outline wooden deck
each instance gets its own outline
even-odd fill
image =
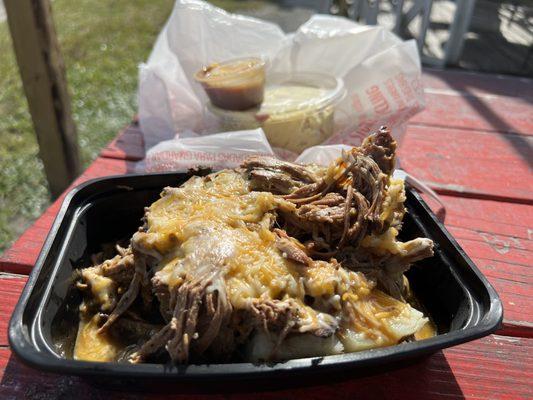
[[[413,118],[400,149],[401,164],[408,172],[425,181],[439,193],[446,207],[445,225],[501,295],[504,306],[504,324],[497,334],[440,352],[419,361],[415,365],[372,377],[347,380],[341,383],[296,389],[289,391],[254,393],[256,399],[289,398],[428,398],[533,398],[533,392],[533,285],[532,253],[533,249],[533,176],[531,172],[533,131],[533,80],[468,73],[425,70],[424,78],[427,95],[427,106],[425,111]],[[19,239],[0,259],[0,329],[0,398],[61,398],[126,397],[126,392],[109,392],[95,388],[76,377],[42,373],[24,366],[10,353],[7,338],[8,320],[60,205],[61,197]],[[95,177],[132,172],[136,161],[144,157],[144,148],[139,128],[133,123],[122,131],[73,185]],[[227,393],[196,398],[250,398],[251,394],[236,394]],[[155,393],[151,398],[169,397]],[[148,397],[148,394],[138,394],[134,397]]]

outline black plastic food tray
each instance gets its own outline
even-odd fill
[[[156,200],[164,186],[178,186],[188,178],[186,174],[167,173],[110,177],[92,180],[72,190],[65,199],[10,321],[9,338],[12,350],[27,364],[46,371],[111,378],[150,378],[170,379],[174,382],[225,381],[236,379],[273,379],[350,371],[351,375],[388,366],[487,335],[496,330],[502,319],[502,305],[496,292],[416,192],[408,189],[406,205],[408,209],[401,234],[404,240],[418,236],[429,237],[435,242],[435,256],[414,265],[408,273],[410,284],[426,313],[430,315],[438,327],[439,334],[435,337],[421,341],[354,353],[292,360],[274,364],[241,363],[177,366],[154,364],[131,365],[122,363],[101,363],[77,361],[66,357],[73,342],[77,325],[79,297],[71,288],[74,269],[87,265],[89,255],[100,250],[101,244],[132,236],[140,224],[144,207]],[[67,343],[58,347],[57,342]]]

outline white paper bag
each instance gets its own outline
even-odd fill
[[[203,89],[193,80],[193,76],[203,65],[239,57],[260,56],[269,60],[268,72],[310,71],[327,73],[343,78],[348,94],[335,111],[335,133],[326,143],[360,144],[362,138],[383,124],[393,128],[393,133],[399,140],[405,121],[424,107],[419,55],[414,41],[405,42],[380,26],[363,26],[344,18],[324,15],[315,15],[292,34],[285,34],[274,24],[253,18],[230,14],[205,2],[192,0],[177,0],[171,15],[159,36],[148,61],[140,69],[139,96],[139,116],[146,146],[150,148],[162,141],[178,137],[188,130],[203,134],[214,131],[204,116],[204,105],[207,99]]]
[[[192,135],[189,131],[186,138],[164,141],[148,150],[144,162],[138,165],[139,172],[158,172],[169,171],[184,172],[191,168],[199,166],[206,167],[216,170],[238,167],[245,159],[253,155],[263,155],[274,156],[274,153],[261,129],[237,131],[204,136]]]

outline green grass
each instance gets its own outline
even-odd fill
[[[52,5],[60,45],[67,70],[67,77],[84,166],[94,160],[100,151],[116,134],[119,129],[130,121],[136,110],[136,92],[139,63],[146,60],[158,34],[172,9],[173,0],[55,0]],[[20,79],[6,22],[0,24],[0,253],[9,246],[50,203],[50,199],[42,164],[38,156],[38,148]],[[214,3],[230,11],[245,7],[256,7],[262,2],[252,1],[221,0]]]

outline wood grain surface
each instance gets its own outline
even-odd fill
[[[47,399],[123,399],[203,399],[207,400],[274,399],[297,399],[308,400],[329,398],[336,399],[459,399],[467,398],[484,399],[525,399],[533,397],[533,388],[531,384],[533,377],[533,339],[492,335],[485,338],[454,347],[418,360],[412,365],[376,375],[317,385],[311,380],[306,387],[294,388],[277,391],[233,393],[227,389],[224,393],[207,395],[189,393],[180,387],[167,389],[156,382],[152,386],[153,392],[144,393],[138,392],[130,385],[122,391],[112,391],[94,382],[89,383],[75,376],[45,373],[26,367],[6,348],[0,348],[0,397],[6,399],[32,398]],[[197,390],[205,391],[209,389],[206,385]]]
[[[533,136],[529,136],[459,129],[410,125],[403,139],[399,153],[402,168],[441,193],[465,196],[533,204],[533,175],[531,171],[533,160]]]
[[[495,399],[533,398],[533,350],[533,276],[531,265],[533,246],[533,177],[531,173],[533,130],[533,80],[527,79],[451,71],[426,70],[423,77],[427,95],[427,109],[412,120],[400,149],[402,167],[437,190],[446,209],[425,196],[432,209],[444,220],[447,228],[499,293],[504,306],[504,324],[498,334],[438,352],[411,365],[373,376],[323,384],[312,382],[305,388],[267,392],[206,395],[182,392],[177,387],[166,393],[154,383],[152,393],[136,392],[130,387],[114,392],[73,376],[42,373],[21,364],[9,350],[7,339],[8,320],[27,279],[24,275],[30,272],[57,212],[61,199],[54,203],[0,259],[0,313],[0,398],[39,398],[44,399],[69,398],[137,398],[256,399],[299,398],[308,400],[322,398],[359,399],[374,398],[397,399],[460,399],[464,398]],[[74,185],[95,177],[134,172],[135,162],[145,156],[141,131],[135,122],[123,130]]]
[[[408,123],[415,124],[453,128],[459,128],[467,130],[481,130],[508,133],[517,133],[527,135],[533,135],[533,122],[530,110],[533,99],[513,97],[484,95],[486,96],[479,96],[469,93],[459,93],[454,91],[435,89],[425,89],[425,95],[426,109],[415,116]],[[533,85],[529,86],[533,89]]]
[[[452,91],[462,95],[476,96],[481,98],[488,97],[519,98],[533,101],[533,79],[530,77],[522,77],[494,74],[486,74],[470,71],[446,69],[424,68],[422,76],[423,84],[424,89],[431,92],[444,91]]]
[[[120,131],[116,138],[110,142],[108,146],[103,149],[100,154],[101,157],[127,160],[134,161],[138,161],[144,159],[145,151],[144,142],[141,129],[136,122],[133,122]]]
[[[27,280],[27,276],[16,275],[3,273],[0,273],[0,347],[4,347],[8,346],[7,332],[8,328],[9,320]]]

